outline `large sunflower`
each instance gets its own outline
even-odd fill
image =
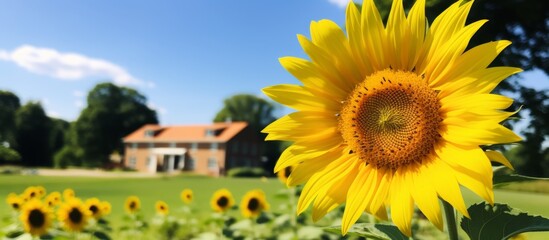
[[[141,205],[140,200],[137,196],[129,196],[125,201],[125,209],[127,213],[132,214],[136,213],[140,209]]]
[[[22,206],[21,211],[20,220],[22,221],[25,231],[29,233],[34,236],[40,236],[46,234],[48,229],[52,224],[53,220],[53,216],[50,208],[37,199],[32,199],[26,203]]]
[[[234,199],[231,193],[228,189],[224,188],[220,189],[215,192],[214,193],[211,199],[210,204],[212,208],[215,212],[224,212],[231,208],[235,203]]]
[[[66,200],[60,207],[58,211],[58,220],[62,223],[64,228],[69,231],[77,232],[81,231],[87,226],[88,220],[92,215],[92,214],[86,207],[79,198],[72,197]]]
[[[418,0],[406,16],[401,0],[395,0],[385,27],[372,0],[365,0],[360,11],[352,2],[347,6],[346,35],[333,21],[325,20],[311,23],[311,40],[298,35],[299,42],[311,60],[289,57],[279,59],[284,68],[301,81],[303,85],[284,84],[265,88],[264,93],[273,99],[298,111],[278,119],[263,130],[268,134],[267,140],[285,140],[294,142],[282,154],[275,167],[275,173],[289,166],[295,167],[288,180],[289,185],[305,183],[298,205],[298,214],[313,204],[313,219],[317,220],[342,203],[346,203],[342,221],[342,234],[346,233],[364,211],[383,219],[387,217],[386,207],[390,207],[392,220],[404,234],[411,235],[411,220],[415,204],[440,230],[443,226],[438,198],[443,199],[464,215],[469,216],[459,186],[468,188],[490,203],[494,202],[490,159],[511,167],[510,163],[498,151],[482,151],[481,146],[520,141],[519,137],[500,123],[514,113],[503,111],[512,104],[512,99],[491,93],[501,80],[522,70],[510,67],[487,67],[510,42],[505,40],[490,42],[465,50],[472,36],[487,20],[483,20],[464,25],[473,1],[458,1],[449,7],[429,25],[425,17],[425,0]]]
[[[157,201],[155,204],[156,213],[162,215],[167,215],[169,212],[169,208],[166,202],[162,201]]]
[[[256,217],[260,215],[262,211],[269,210],[270,206],[267,201],[264,192],[261,190],[257,189],[255,190],[251,190],[246,193],[241,201],[240,206],[240,210],[243,216],[247,218],[251,218]]]
[[[189,204],[192,202],[193,198],[193,191],[190,189],[185,189],[181,191],[180,196],[181,199],[184,203]]]

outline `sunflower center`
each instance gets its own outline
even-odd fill
[[[224,196],[220,197],[217,201],[217,205],[221,207],[222,207],[222,208],[227,206],[229,201],[228,202],[228,198]]]
[[[258,199],[254,198],[253,198],[251,199],[250,199],[247,205],[247,209],[251,211],[252,212],[254,212],[258,210],[260,203]]]
[[[339,127],[345,142],[361,160],[378,168],[394,169],[415,163],[420,163],[432,153],[436,142],[440,137],[438,131],[442,121],[439,111],[440,103],[437,97],[437,92],[430,88],[426,80],[414,73],[408,72],[395,71],[386,69],[375,73],[369,76],[362,82],[358,84],[345,102],[339,118]]]
[[[79,224],[82,220],[83,216],[82,212],[78,209],[76,208],[72,208],[68,215],[69,218],[72,223]]]
[[[17,203],[13,203],[12,206],[14,209],[19,209],[20,207],[21,206]]]
[[[93,205],[88,209],[92,212],[92,214],[96,215],[94,214],[98,213],[99,209],[97,206]]]
[[[130,202],[129,207],[131,209],[135,209],[137,204],[135,203],[137,202]]]
[[[44,213],[38,209],[34,209],[30,211],[28,219],[30,225],[35,228],[39,228],[43,226],[45,222],[45,217],[46,217]]]

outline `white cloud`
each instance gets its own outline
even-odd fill
[[[76,53],[63,53],[51,48],[42,48],[29,45],[23,45],[11,51],[0,50],[0,60],[10,61],[32,73],[49,76],[54,78],[66,80],[79,80],[88,77],[100,77],[112,79],[114,83],[121,85],[143,85],[150,86],[155,83],[145,82],[134,77],[126,70],[120,66],[105,60],[92,58]]]
[[[336,5],[337,6],[341,8],[345,8],[349,2],[349,0],[328,0],[328,2],[329,2]]]

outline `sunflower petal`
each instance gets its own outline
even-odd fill
[[[492,161],[498,162],[498,163],[502,164],[512,170],[514,170],[513,166],[512,165],[509,161],[501,152],[497,151],[496,151],[489,150],[485,151],[486,156]]]
[[[407,185],[405,176],[406,170],[399,169],[395,173],[392,183],[391,190],[391,217],[396,226],[398,227],[401,232],[408,236],[411,236],[411,220],[413,213],[414,207],[413,200],[411,194],[409,190],[406,186]]]

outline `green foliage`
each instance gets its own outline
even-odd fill
[[[227,171],[227,176],[230,177],[259,177],[266,176],[267,174],[263,168],[243,167],[239,167],[241,168],[233,168]]]
[[[352,226],[348,233],[349,236],[353,236],[364,237],[368,239],[383,240],[405,240],[409,239],[406,235],[402,234],[399,229],[395,226],[391,225],[376,223],[357,223]],[[332,226],[324,228],[326,231],[337,234],[341,234],[341,226]]]
[[[52,154],[50,142],[50,136],[51,120],[46,115],[40,103],[36,102],[29,102],[18,109],[15,116],[16,138],[18,145],[17,149],[21,156],[23,164],[27,166],[52,166]]]
[[[75,141],[76,145],[83,149],[84,164],[88,166],[100,166],[108,162],[109,155],[115,151],[123,153],[124,149],[123,145],[122,138],[144,125],[150,123],[158,123],[156,112],[148,107],[146,101],[145,97],[135,90],[130,88],[117,86],[111,83],[100,83],[93,88],[89,93],[87,99],[87,107],[83,110],[75,123],[71,133],[71,138]]]
[[[462,228],[472,240],[476,240],[507,239],[520,233],[538,231],[549,231],[549,219],[538,216],[532,216],[511,207],[505,204],[496,203],[493,207],[485,203],[471,205],[468,209],[471,219],[464,217],[461,222],[461,226]]]
[[[507,172],[505,167],[499,167],[494,170],[493,181],[493,185],[496,186],[511,183],[530,181],[548,181],[549,183],[549,178],[540,178],[521,175],[520,174],[508,173]]]
[[[14,118],[15,120],[15,113],[20,107],[20,101],[18,97],[13,93],[6,91],[0,90],[0,144],[5,141],[9,143],[11,147],[16,147],[15,123]]]
[[[70,166],[81,166],[82,164],[82,150],[75,146],[69,145],[67,145],[64,147],[55,154],[54,159],[54,167],[57,168],[66,168]]]
[[[0,145],[0,162],[4,161],[9,163],[13,163],[18,161],[22,158],[21,157],[18,152],[13,149],[9,148],[6,147],[1,144]]]

